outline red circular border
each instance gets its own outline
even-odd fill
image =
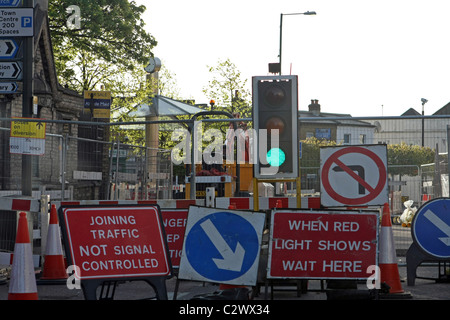
[[[331,155],[324,164],[322,169],[321,178],[322,184],[324,189],[328,194],[331,197],[335,200],[345,205],[359,205],[366,204],[377,197],[382,191],[386,183],[387,173],[386,168],[382,160],[379,158],[377,154],[365,148],[359,147],[347,147],[336,152]],[[363,154],[367,156],[374,161],[377,166],[379,170],[379,179],[378,183],[374,189],[374,191],[363,197],[354,199],[350,198],[344,197],[335,192],[331,186],[328,178],[328,174],[332,164],[334,163],[334,160],[347,153],[358,153]]]

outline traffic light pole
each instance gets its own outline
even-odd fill
[[[22,117],[27,118],[31,118],[33,113],[32,114],[33,101],[32,103],[33,95],[33,90],[34,46],[34,37],[23,37],[23,82],[22,105]],[[22,157],[22,196],[32,196],[32,156],[23,154]],[[34,8],[34,0],[23,0],[23,7],[28,8]]]

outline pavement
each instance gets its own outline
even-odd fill
[[[450,275],[445,283],[434,280],[438,278],[439,270],[437,265],[428,264],[418,267],[416,275],[421,278],[416,278],[414,286],[407,286],[406,266],[402,264],[402,258],[400,258],[398,267],[401,280],[401,285],[406,294],[399,294],[383,298],[390,300],[450,300]],[[308,280],[307,291],[297,292],[295,284],[291,280],[291,285],[280,284],[274,287],[273,297],[268,286],[267,295],[264,283],[260,287],[260,292],[251,298],[255,301],[281,300],[286,301],[311,300],[330,300],[330,291],[325,290],[327,286],[326,281],[314,280]],[[152,299],[155,295],[155,291],[148,283],[141,281],[126,281],[119,283],[115,290],[114,300],[137,300]],[[39,300],[85,300],[82,289],[69,289],[63,281],[59,284],[37,286]],[[177,300],[189,300],[198,295],[214,293],[219,290],[218,284],[180,280],[176,294]],[[365,284],[362,280],[357,286],[357,295],[342,296],[337,299],[361,299],[367,297],[368,291]],[[9,279],[0,273],[0,300],[8,300]],[[173,300],[177,283],[177,277],[165,280],[169,300]],[[447,269],[450,273],[450,264],[447,262]],[[97,294],[101,293],[99,287]]]

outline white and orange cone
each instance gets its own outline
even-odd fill
[[[381,224],[380,237],[379,265],[380,271],[380,277],[381,283],[385,282],[390,288],[389,293],[405,293],[401,285],[394,242],[392,227],[389,205],[385,202],[383,209]]]
[[[19,218],[14,253],[9,287],[8,300],[37,300],[38,297],[32,251],[28,227],[28,224],[25,212],[20,212]]]
[[[64,258],[63,254],[57,215],[56,206],[52,204],[51,208],[47,239],[47,244],[45,257],[43,270],[42,275],[40,279],[46,280],[67,279],[68,277],[65,266]]]

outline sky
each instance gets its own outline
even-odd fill
[[[315,11],[318,15],[283,15],[282,75],[299,75],[299,110],[307,110],[312,99],[319,100],[322,112],[349,114],[353,116],[399,116],[410,108],[422,112],[421,98],[426,98],[425,115],[432,114],[450,102],[450,26],[447,21],[450,14],[450,1],[446,0],[279,0],[229,0],[225,1],[207,0],[134,0],[139,4],[144,4],[147,9],[143,16],[147,30],[159,42],[152,52],[174,76],[184,99],[193,98],[198,103],[208,103],[210,98],[203,95],[202,90],[212,78],[207,66],[216,66],[219,61],[230,59],[242,73],[242,79],[247,80],[247,89],[251,91],[251,80],[253,76],[268,75],[268,63],[278,62],[281,14]]]

